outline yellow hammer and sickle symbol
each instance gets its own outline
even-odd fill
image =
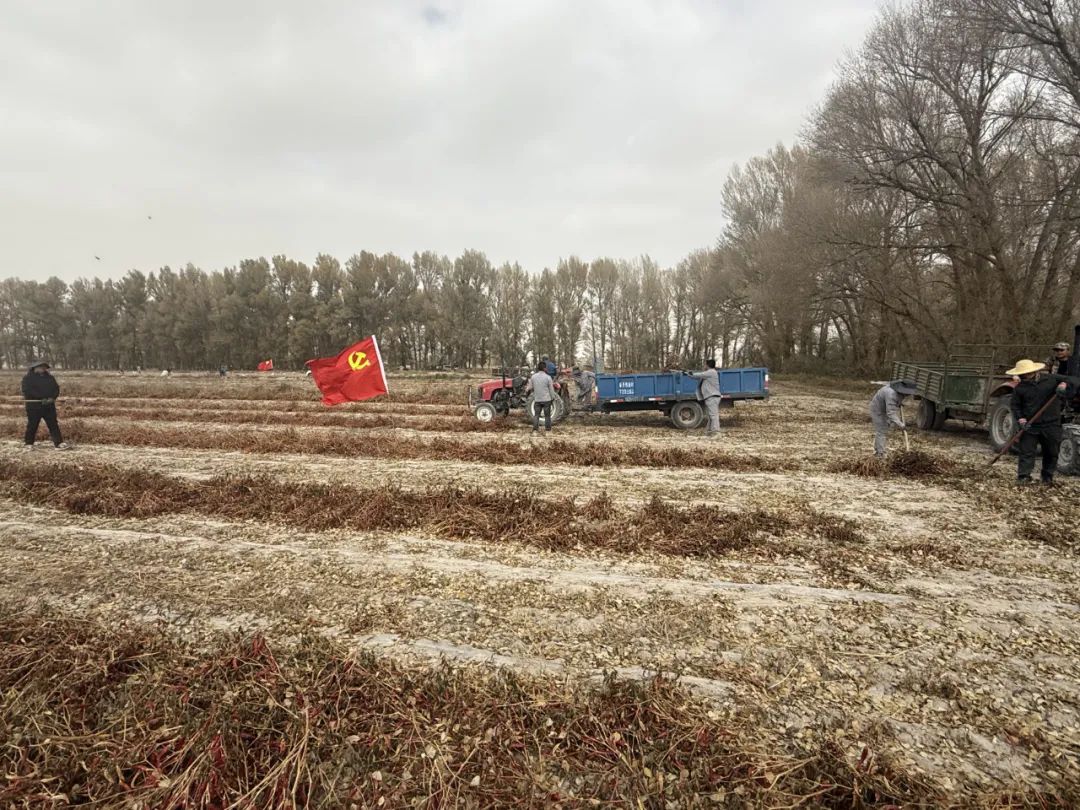
[[[349,355],[348,360],[349,365],[353,371],[359,371],[369,366],[370,363],[365,352],[355,351]]]

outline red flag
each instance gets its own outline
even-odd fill
[[[274,368],[272,359],[267,359],[269,360],[262,361],[258,363],[257,368],[258,371],[272,371]]]
[[[313,380],[323,395],[322,402],[329,407],[346,402],[366,400],[387,393],[387,385],[380,353],[374,336],[370,336],[344,349],[335,357],[320,358],[307,361],[306,365],[311,371]]]

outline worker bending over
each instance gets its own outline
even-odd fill
[[[906,430],[901,408],[906,398],[918,394],[914,383],[904,380],[895,380],[881,387],[870,401],[869,410],[875,432],[874,453],[879,458],[883,458],[887,453],[888,432],[892,429]]]

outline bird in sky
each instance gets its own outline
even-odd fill
[[[100,261],[101,259],[101,257],[96,255],[95,254],[94,259]]]

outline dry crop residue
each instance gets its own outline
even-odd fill
[[[470,756],[471,739],[488,734],[464,718],[419,740],[416,725],[378,768],[351,757],[348,738],[376,733],[347,717],[356,707],[345,698],[342,730],[321,725],[327,760],[345,763],[361,804],[442,789],[445,801],[483,805],[541,783],[567,802],[641,795],[681,805],[698,796],[780,805],[815,794],[836,805],[857,794],[863,804],[1019,801],[1068,804],[1077,796],[1080,722],[1080,562],[1062,521],[1048,520],[1038,493],[1014,492],[1006,464],[974,474],[987,455],[968,431],[915,436],[916,454],[882,467],[866,463],[871,437],[862,401],[800,381],[791,394],[724,413],[721,439],[677,433],[654,415],[574,417],[536,441],[518,420],[489,435],[430,438],[424,430],[303,426],[290,433],[293,415],[321,413],[297,402],[304,380],[290,381],[264,399],[265,422],[259,452],[228,452],[172,437],[194,432],[165,418],[197,407],[212,383],[174,378],[148,408],[162,418],[111,423],[106,402],[89,421],[111,442],[63,454],[4,446],[0,531],[6,549],[0,596],[10,610],[47,610],[41,632],[26,624],[5,628],[0,674],[31,664],[63,634],[80,633],[87,663],[118,645],[146,664],[115,670],[115,698],[101,713],[136,730],[145,683],[177,683],[184,671],[212,672],[205,696],[233,694],[251,730],[277,728],[302,780],[310,740],[276,707],[265,718],[244,689],[259,688],[272,649],[288,683],[265,684],[280,705],[302,693],[351,695],[352,676],[336,669],[348,650],[365,651],[366,684],[404,666],[415,689],[385,701],[430,700],[434,682],[457,685],[439,698],[443,713],[502,712],[489,670],[501,666],[519,674],[522,708],[557,700],[549,679],[584,688],[612,673],[632,684],[659,670],[678,674],[694,698],[671,698],[690,715],[672,713],[668,692],[621,694],[616,721],[608,697],[564,692],[557,699],[612,726],[548,725],[543,712],[513,715],[525,736]],[[693,732],[720,781],[714,785],[675,748],[629,748],[631,768],[604,771],[584,738],[603,739],[615,764],[637,716],[657,739]],[[180,756],[159,758],[155,777],[124,778],[149,807],[176,788],[167,768],[195,767]],[[336,431],[335,448],[377,439],[395,454],[303,453],[302,438]],[[560,749],[543,745],[549,734],[585,748],[551,772],[525,772]],[[270,383],[256,376],[230,379],[227,400],[255,403]],[[19,717],[62,709],[60,694],[22,691]],[[57,765],[87,756],[56,726],[48,749]],[[1063,480],[1056,513],[1075,521],[1079,482]],[[193,723],[180,705],[162,703],[144,723]],[[454,781],[424,750],[434,744],[468,779]],[[169,439],[168,446],[125,446],[124,431]],[[82,388],[116,394],[121,381],[87,375]],[[397,403],[403,423],[440,415]],[[251,430],[224,424],[197,433],[218,438]],[[244,766],[249,776],[265,765],[256,746]],[[19,732],[26,744],[45,745],[31,724]],[[231,630],[240,630],[249,647],[229,647]],[[461,668],[439,681],[440,658]],[[235,681],[213,662],[236,660]],[[556,801],[526,790],[524,805]],[[4,759],[5,773],[38,775]],[[396,412],[371,407],[354,419]],[[177,652],[155,639],[158,624]],[[94,629],[126,623],[131,633]],[[430,407],[448,407],[437,388]]]

